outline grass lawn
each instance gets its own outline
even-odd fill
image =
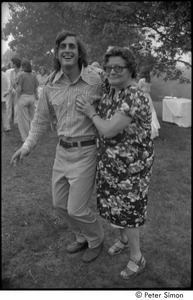
[[[108,256],[107,250],[117,237],[118,232],[99,217],[105,233],[105,243],[100,257],[89,265],[81,262],[82,252],[69,255],[66,251],[66,245],[75,239],[69,229],[64,226],[62,220],[54,218],[54,213],[52,209],[51,184],[51,178],[57,140],[56,136],[50,129],[30,155],[24,160],[23,164],[13,168],[9,163],[13,154],[21,145],[20,136],[16,125],[11,132],[6,134],[2,142],[2,275],[2,289],[6,290],[19,289],[125,289],[189,289],[191,285],[191,128],[182,128],[170,123],[162,122],[161,111],[162,102],[155,102],[155,106],[161,126],[160,137],[155,140],[155,159],[150,189],[148,207],[148,219],[141,231],[141,245],[142,251],[147,261],[147,265],[143,272],[131,281],[125,281],[118,276],[119,272],[126,266],[128,259],[128,250],[113,258]],[[95,191],[92,196],[91,207],[96,210]]]

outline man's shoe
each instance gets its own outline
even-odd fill
[[[94,248],[88,248],[85,252],[83,258],[82,257],[83,262],[90,262],[95,260],[100,254],[102,249],[103,243],[100,244],[100,245]]]
[[[73,243],[68,245],[67,248],[67,252],[70,253],[75,253],[80,251],[87,247],[88,247],[88,245],[87,241],[86,241],[82,243],[76,241],[74,242]]]

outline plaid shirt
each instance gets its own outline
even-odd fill
[[[70,141],[75,140],[81,140],[93,138],[97,135],[97,131],[91,120],[86,116],[77,110],[75,105],[78,98],[82,98],[92,103],[100,100],[102,96],[102,83],[99,75],[89,67],[82,67],[80,75],[75,82],[71,83],[67,76],[63,73],[62,69],[57,72],[52,83],[48,82],[44,87],[38,101],[34,118],[32,121],[29,135],[22,147],[30,151],[37,143],[41,137],[47,130],[50,125],[50,123],[53,113],[56,115],[57,123],[57,134],[58,136]]]

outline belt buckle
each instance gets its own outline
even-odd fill
[[[70,148],[73,147],[73,143],[72,142],[68,142],[61,139],[60,140],[60,145],[66,148]]]
[[[69,148],[72,147],[73,147],[73,142],[65,142],[68,148],[69,146]]]

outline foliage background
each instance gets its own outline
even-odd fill
[[[108,46],[113,45],[129,46],[135,54],[138,62],[138,69],[144,66],[148,66],[152,72],[152,97],[155,102],[161,100],[166,96],[172,95],[178,97],[191,98],[191,54],[191,1],[168,2],[158,1],[141,1],[139,2],[39,2],[8,2],[10,14],[8,21],[2,28],[2,38],[8,39],[11,35],[12,39],[9,43],[10,49],[5,52],[2,56],[2,64],[6,65],[13,56],[17,56],[21,58],[25,57],[31,60],[36,72],[42,64],[50,73],[53,68],[53,54],[54,44],[57,33],[63,29],[69,29],[77,32],[84,42],[87,49],[89,63],[96,61],[103,62],[103,56]]]
[[[184,60],[183,56],[191,53],[191,1],[168,2],[160,1],[142,1],[140,2],[37,2],[8,2],[9,5],[10,17],[8,21],[2,29],[2,38],[7,39],[11,34],[12,40],[9,45],[16,55],[22,58],[25,57],[33,61],[34,68],[42,64],[46,65],[50,68],[52,64],[54,44],[57,33],[64,29],[68,29],[76,32],[84,42],[88,52],[89,62],[98,61],[102,64],[102,58],[108,46],[113,45],[127,46],[133,51],[140,67],[148,65],[156,76],[164,75],[164,79],[178,79],[182,82],[189,82],[189,79],[185,77],[181,69],[177,68],[177,63],[181,62],[187,68],[191,68],[191,63]]]

